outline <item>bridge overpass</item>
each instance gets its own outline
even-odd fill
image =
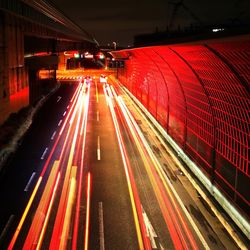
[[[57,68],[58,62],[58,53],[67,50],[88,50],[93,51],[97,50],[98,44],[96,40],[86,31],[81,28],[50,4],[45,1],[29,1],[9,0],[0,2],[0,54],[1,58],[0,65],[0,111],[1,115],[0,124],[6,119],[11,112],[17,111],[24,106],[37,100],[40,94],[36,76],[38,68],[46,68],[52,70]],[[45,52],[48,56],[28,58],[28,57],[41,52]]]
[[[115,62],[123,61],[124,65],[113,73],[104,69],[91,71],[60,71],[60,81],[66,83],[49,100],[39,114],[9,168],[4,178],[0,183],[0,198],[6,205],[0,216],[0,243],[10,249],[24,247],[28,248],[35,244],[36,248],[53,249],[70,247],[110,249],[157,249],[181,249],[198,248],[205,249],[238,248],[247,249],[250,231],[249,226],[250,184],[249,179],[250,93],[249,89],[250,47],[250,35],[198,42],[127,49],[111,52]],[[0,2],[0,52],[3,59],[0,63],[0,118],[3,122],[9,114],[35,102],[41,95],[40,86],[47,83],[39,80],[38,73],[41,68],[52,71],[53,86],[55,86],[60,53],[67,50],[96,52],[98,44],[95,39],[46,2],[42,1],[12,1]],[[93,77],[89,85],[83,78],[87,75]],[[101,74],[109,75],[104,82],[99,78]],[[208,193],[203,195],[204,186]],[[61,69],[66,64],[61,62]],[[224,216],[225,210],[229,217]]]

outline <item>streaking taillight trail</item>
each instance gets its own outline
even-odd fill
[[[135,142],[140,153],[146,170],[160,206],[171,236],[173,243],[177,249],[189,249],[190,245],[194,249],[198,249],[197,244],[184,218],[176,201],[177,200],[187,216],[189,220],[196,232],[199,238],[205,249],[209,249],[209,247],[195,224],[190,217],[188,213],[185,209],[178,196],[174,189],[167,183],[162,173],[162,170],[158,161],[154,155],[150,147],[147,142],[134,118],[126,106],[121,96],[117,95],[112,85],[110,88],[112,91],[120,108]],[[186,239],[188,239],[189,245],[186,240]],[[153,164],[148,163],[152,162]]]
[[[140,200],[131,168],[129,161],[121,134],[119,126],[115,112],[111,98],[113,98],[113,97],[112,93],[108,84],[107,84],[102,87],[104,88],[108,87],[106,91],[104,90],[111,114],[115,128],[119,146],[123,162],[125,172],[127,181],[132,208],[135,224],[137,235],[138,242],[140,250],[141,249],[151,249],[151,247],[149,239],[147,236],[145,225],[143,220],[142,209]]]
[[[40,249],[46,228],[49,217],[56,193],[57,187],[61,176],[59,171],[62,158],[64,154],[67,142],[69,138],[70,131],[72,128],[72,119],[68,127],[66,136],[61,152],[59,159],[57,162],[57,168],[54,172],[52,180],[49,178],[47,183],[43,194],[39,203],[37,213],[41,213],[45,215],[42,219],[39,215],[35,216],[32,224],[24,244],[24,249],[31,249],[31,245],[35,246],[36,249]],[[42,182],[44,175],[48,168],[51,163],[51,160],[56,148],[57,148],[59,141],[66,126],[70,117],[74,116],[77,109],[79,110],[79,115],[81,112],[83,101],[83,89],[81,84],[79,84],[70,102],[72,103],[69,111],[63,123],[61,130],[44,165],[39,178],[37,182],[30,198],[22,216],[19,222],[16,230],[14,234],[8,247],[8,250],[13,249],[14,246],[21,230],[24,222],[28,214],[38,190]],[[72,157],[73,152],[70,156]],[[50,188],[51,185],[53,189]],[[79,125],[77,130],[78,132]]]

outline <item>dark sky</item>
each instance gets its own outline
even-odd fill
[[[160,31],[165,30],[173,9],[173,5],[167,3],[170,2],[178,2],[181,0],[93,0],[52,0],[52,2],[69,17],[80,26],[92,34],[101,45],[106,45],[115,41],[121,46],[126,46],[133,45],[133,37],[137,34],[154,32],[157,28]],[[250,0],[184,0],[183,2],[188,9],[193,13],[204,23],[223,23],[238,19],[246,21],[250,19]],[[177,12],[174,25],[188,26],[195,22],[190,13],[181,6]]]

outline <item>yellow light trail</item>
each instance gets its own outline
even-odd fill
[[[60,236],[62,228],[62,222],[63,222],[62,218],[64,217],[65,211],[65,203],[67,192],[69,186],[69,182],[72,164],[75,150],[76,142],[78,134],[80,124],[82,108],[81,106],[82,100],[81,101],[82,96],[82,92],[75,108],[79,109],[77,122],[76,127],[74,134],[73,140],[71,145],[70,152],[66,169],[65,179],[64,179],[62,191],[57,214],[56,218],[52,235],[52,238],[50,244],[50,248],[51,250],[58,249],[60,241]]]
[[[36,185],[34,189],[27,205],[23,214],[16,230],[8,247],[8,250],[12,250],[19,234],[25,219],[31,206],[38,189],[41,183],[42,179],[42,177],[40,176]]]
[[[41,231],[43,226],[47,208],[51,198],[51,194],[54,190],[51,190],[54,185],[56,178],[59,166],[59,162],[55,161],[54,163],[50,174],[44,190],[34,217],[24,244],[23,249],[31,249],[33,245],[36,245]]]
[[[84,246],[84,250],[88,250],[89,242],[89,232],[90,216],[90,204],[91,188],[91,176],[90,172],[88,172],[87,179],[87,196],[86,213],[85,229]]]
[[[8,250],[14,249],[13,248],[14,246],[22,227],[24,222],[26,218],[33,201],[36,195],[41,183],[43,179],[43,176],[48,166],[51,159],[51,157],[57,145],[64,128],[67,122],[67,118],[66,120],[64,122],[63,126],[56,141],[46,162],[43,169],[41,174],[40,177],[39,177],[34,189],[25,209],[23,214],[20,220],[16,230],[14,234],[8,247]],[[79,92],[80,86],[80,84],[79,84],[77,89],[74,93],[74,95],[71,100],[71,101],[76,100]],[[69,118],[71,112],[69,112],[67,116],[68,119],[68,116]],[[71,110],[73,110],[74,105],[72,105]]]
[[[49,204],[48,211],[47,211],[45,219],[43,225],[38,241],[37,245],[36,250],[39,250],[41,247],[45,232],[48,222],[52,207],[52,206],[54,202],[56,192],[60,178],[60,172],[58,172],[58,174],[55,185],[53,191],[50,203]]]
[[[71,218],[72,213],[73,205],[75,198],[76,184],[76,180],[77,166],[72,166],[71,174],[71,178],[68,197],[66,208],[62,232],[61,236],[59,249],[66,249],[67,247],[67,245],[69,229]]]
[[[172,193],[169,189],[168,185],[167,185],[164,177],[163,177],[159,163],[155,158],[153,153],[139,128],[130,112],[129,111],[123,101],[121,97],[118,97],[118,101],[122,109],[128,123],[131,121],[137,132],[142,142],[150,157],[165,188],[170,198],[177,214],[185,231],[188,238],[191,244],[193,249],[197,249],[198,248],[196,243],[188,228],[186,223],[181,213],[180,212]],[[132,127],[130,125],[130,129],[132,132],[134,137],[138,148],[142,156],[143,161],[145,161],[145,166],[147,166],[148,173],[152,184],[155,188],[154,189],[159,193],[156,188],[156,184],[155,180],[151,177],[152,173],[148,164],[146,161],[145,153],[144,153],[142,148],[140,148],[140,143],[137,139]],[[207,244],[201,235],[199,233],[199,239],[200,237],[201,241],[206,249],[210,249],[209,248]],[[183,236],[180,235],[182,240],[183,244],[186,245]],[[175,224],[178,225],[177,221]]]

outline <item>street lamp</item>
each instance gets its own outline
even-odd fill
[[[114,46],[114,50],[116,50],[117,46],[117,43],[116,42],[112,42],[113,46]]]

